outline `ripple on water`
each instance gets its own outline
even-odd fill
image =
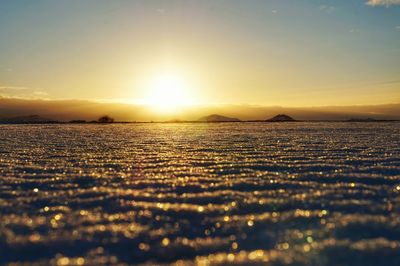
[[[400,265],[400,123],[283,123],[155,124],[102,125],[0,125],[0,263],[28,264],[85,265],[135,264],[218,265],[232,264],[247,265],[291,265],[382,265]]]

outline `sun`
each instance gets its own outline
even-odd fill
[[[179,107],[186,105],[190,105],[192,101],[190,95],[190,87],[186,79],[179,72],[173,71],[164,71],[152,77],[149,85],[147,90],[147,94],[145,98],[145,103],[161,111],[170,111]]]

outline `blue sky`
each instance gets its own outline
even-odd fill
[[[371,2],[342,0],[334,1],[289,0],[285,1],[113,1],[43,1],[1,0],[0,8],[0,95],[11,97],[43,97],[51,99],[76,99],[139,100],[146,97],[147,84],[161,71],[172,69],[187,80],[190,95],[201,103],[239,103],[300,106],[318,105],[378,104],[400,101],[400,1],[392,0]]]

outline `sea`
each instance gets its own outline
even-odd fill
[[[330,122],[240,123],[167,123],[0,125],[0,265],[354,265],[400,265],[400,122]]]

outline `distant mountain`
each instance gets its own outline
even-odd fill
[[[296,121],[296,120],[289,116],[284,114],[279,114],[265,121],[274,122],[285,122]]]
[[[240,119],[236,118],[232,118],[219,115],[215,114],[207,116],[206,116],[199,119],[198,121],[205,122],[237,122],[241,121]]]
[[[80,100],[48,100],[30,99],[2,98],[0,92],[0,119],[30,114],[35,114],[46,118],[65,122],[78,119],[88,121],[97,120],[100,115],[107,114],[119,121],[136,121],[140,122],[153,121],[168,121],[177,118],[184,121],[194,121],[201,117],[211,114],[229,114],[230,117],[239,117],[242,121],[255,120],[265,121],[265,114],[288,114],[298,120],[313,120],[318,121],[327,120],[331,121],[348,120],[352,118],[372,118],[378,120],[400,120],[400,104],[371,105],[343,106],[303,107],[293,107],[265,106],[241,104],[234,105],[230,104],[199,105],[187,106],[180,108],[178,112],[168,113],[154,112],[154,108],[148,106],[107,102],[103,102]]]
[[[38,115],[31,115],[27,116],[20,116],[4,118],[0,118],[0,123],[7,124],[25,124],[44,123],[57,123],[58,121],[42,117]]]

